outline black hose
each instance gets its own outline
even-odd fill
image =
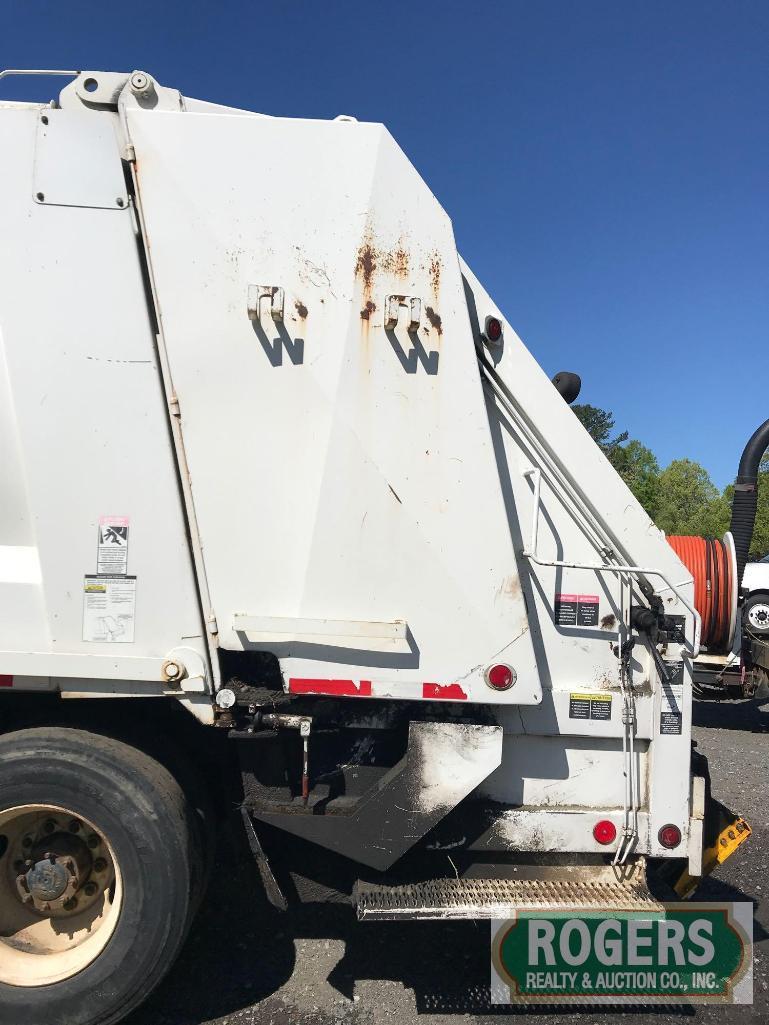
[[[764,453],[769,445],[769,420],[766,420],[752,435],[742,454],[734,487],[730,530],[734,538],[737,567],[737,581],[741,583],[753,536],[757,506],[757,487],[759,466]]]

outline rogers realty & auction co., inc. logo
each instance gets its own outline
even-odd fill
[[[696,904],[684,902],[667,904],[651,911],[633,911],[530,908],[519,909],[514,918],[492,923],[491,999],[493,1003],[610,1004],[649,1002],[675,1002],[752,1003],[752,903],[744,902]]]

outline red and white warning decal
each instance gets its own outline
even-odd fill
[[[584,626],[588,627],[597,626],[599,621],[599,595],[556,593],[554,597],[554,621],[557,625],[566,626]]]
[[[430,682],[411,684],[377,684],[367,680],[356,681],[352,680],[302,678],[289,678],[288,689],[289,693],[339,696],[344,697],[369,697],[435,700],[468,700],[468,695],[458,683],[441,684]]]
[[[99,517],[97,559],[97,574],[101,575],[120,576],[127,574],[129,518],[125,516],[104,515]]]

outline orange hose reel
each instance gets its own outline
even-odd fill
[[[669,536],[667,540],[678,556],[690,571],[694,580],[694,605],[701,617],[701,643],[711,651],[723,652],[729,649],[732,640],[736,615],[736,565],[734,547],[731,535],[727,534],[723,540],[693,536]]]

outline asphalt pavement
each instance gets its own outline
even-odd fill
[[[221,845],[215,877],[180,958],[151,999],[126,1021],[126,1025],[376,1025],[457,1025],[466,1021],[499,1025],[499,1017],[527,1014],[539,1024],[573,1021],[584,1025],[619,1020],[622,1025],[683,1020],[701,1025],[769,1024],[769,704],[747,702],[695,703],[695,738],[709,759],[714,797],[747,818],[754,830],[750,839],[717,873],[703,881],[695,896],[704,900],[751,900],[754,905],[754,1005],[727,1007],[697,1005],[617,1009],[546,1009],[532,1011],[489,1005],[489,925],[481,922],[356,923],[351,909],[339,904],[316,902],[281,915],[264,902],[250,855],[240,832],[233,829]]]

